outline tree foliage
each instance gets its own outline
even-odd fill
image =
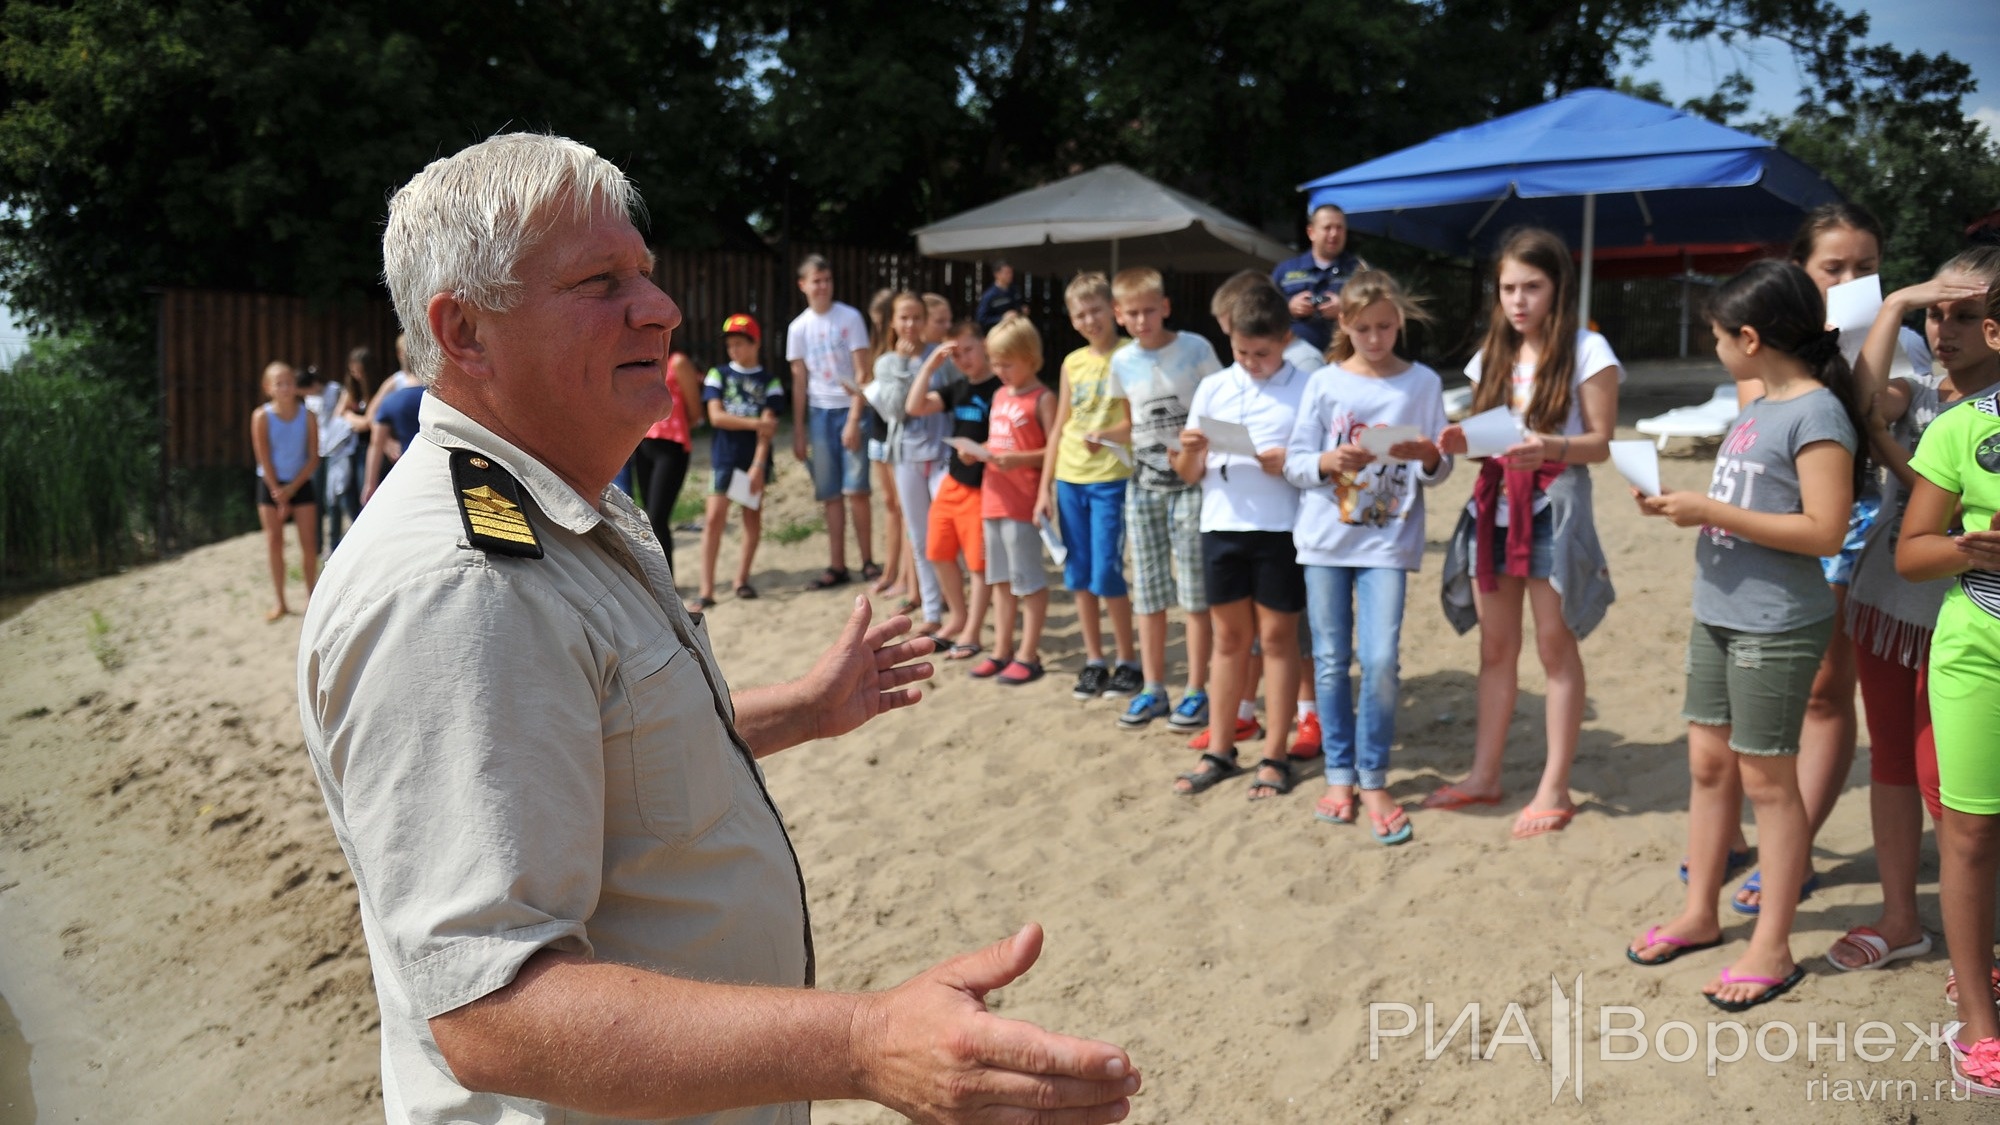
[[[386,196],[427,161],[503,128],[548,129],[580,138],[628,168],[650,204],[655,242],[677,246],[750,245],[761,235],[900,243],[920,223],[1106,160],[1120,160],[1282,234],[1295,233],[1302,180],[1583,86],[1610,85],[1662,28],[1685,38],[1775,38],[1792,46],[1807,85],[1796,116],[1762,125],[1912,235],[1895,253],[1933,257],[1947,230],[1992,206],[1991,154],[1956,114],[1970,77],[1959,63],[1866,43],[1867,21],[1827,0],[1181,0],[843,0],[812,6],[777,0],[573,0],[466,5],[415,0],[306,5],[295,0],[13,0],[0,13],[0,289],[37,325],[144,340],[149,286],[216,286],[337,298],[375,291]],[[1750,88],[1739,75],[1695,108],[1719,117],[1740,116]],[[1958,173],[1915,158],[1948,152]]]

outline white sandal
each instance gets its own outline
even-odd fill
[[[1826,960],[1840,971],[1866,971],[1880,969],[1895,961],[1926,956],[1933,948],[1932,937],[1926,932],[1922,932],[1918,941],[1899,948],[1892,949],[1886,939],[1869,927],[1858,926],[1849,930],[1835,945],[1846,943],[1862,949],[1867,957],[1860,965],[1848,965],[1833,957],[1830,949]]]

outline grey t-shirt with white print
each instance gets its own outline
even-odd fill
[[[1694,619],[1711,626],[1755,633],[1780,633],[1832,618],[1837,608],[1816,557],[1762,546],[1713,526],[1704,526],[1697,540],[1693,608]],[[1708,497],[1750,511],[1796,515],[1802,509],[1796,458],[1801,449],[1818,441],[1836,441],[1853,454],[1857,447],[1857,433],[1833,392],[1822,388],[1779,403],[1759,398],[1742,411],[1718,450]]]

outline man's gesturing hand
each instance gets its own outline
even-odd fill
[[[891,644],[910,629],[911,622],[907,616],[896,616],[870,629],[871,607],[865,595],[856,597],[855,609],[837,641],[825,651],[803,681],[805,700],[816,717],[813,738],[830,738],[852,731],[882,712],[915,704],[922,694],[905,686],[933,675],[931,663],[908,663],[938,651],[938,644],[927,636]]]
[[[1043,936],[1040,926],[1031,923],[1014,936],[973,953],[951,958],[889,992],[871,995],[855,1010],[849,1044],[867,1096],[919,1122],[1009,1125],[1092,1125],[1123,1120],[1142,1079],[1123,1050],[1110,1044],[1058,1035],[1024,1022],[997,1017],[985,1010],[984,995],[1019,978],[1039,957]]]

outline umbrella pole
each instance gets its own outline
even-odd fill
[[[1581,284],[1579,303],[1579,326],[1588,331],[1591,327],[1591,316],[1594,248],[1595,194],[1586,194],[1583,198],[1583,234]]]
[[[1115,279],[1119,270],[1119,240],[1113,237],[1110,241],[1110,276]]]
[[[1690,314],[1691,253],[1683,246],[1683,264],[1680,289],[1679,356],[1683,360],[1688,358]]]

